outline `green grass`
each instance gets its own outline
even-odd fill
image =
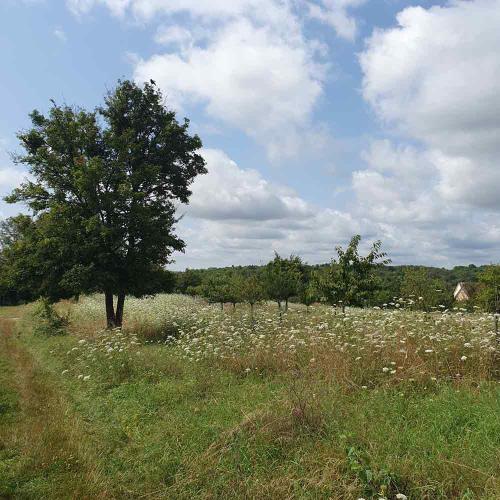
[[[332,498],[394,498],[398,491],[413,499],[500,498],[500,386],[495,380],[457,384],[441,381],[424,385],[409,382],[366,389],[344,386],[336,378],[314,377],[309,370],[243,375],[208,361],[196,363],[183,361],[173,349],[155,344],[141,345],[135,358],[122,367],[122,359],[89,361],[66,354],[79,345],[77,335],[46,338],[31,334],[28,322],[21,322],[21,336],[10,335],[0,355],[0,497],[27,498]],[[76,377],[77,372],[92,374],[88,382]],[[14,311],[0,310],[4,318]]]

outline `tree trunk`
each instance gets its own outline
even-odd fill
[[[121,328],[123,323],[123,313],[124,309],[125,293],[124,294],[123,292],[118,294],[118,295],[115,318],[115,326]]]
[[[116,319],[114,309],[113,299],[113,295],[111,292],[107,291],[105,293],[106,319],[107,317],[107,329],[111,329],[115,327],[116,325]]]
[[[345,311],[346,307],[343,303],[342,305],[342,313],[345,314]]]
[[[224,303],[222,302],[220,303],[221,309],[222,312],[224,308]]]
[[[289,298],[285,299],[285,312],[289,311],[288,310],[288,299]]]

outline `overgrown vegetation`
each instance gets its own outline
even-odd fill
[[[371,307],[394,307],[400,298],[405,298],[412,309],[430,311],[455,307],[471,310],[477,309],[490,312],[500,309],[500,265],[476,266],[458,266],[451,270],[421,266],[392,266],[381,263],[371,267],[369,283],[354,293],[353,305]],[[262,284],[265,298],[278,301],[272,287],[267,286],[269,266],[274,263],[276,259],[265,266],[234,266],[229,268],[193,269],[175,273],[175,291],[210,299],[207,289],[216,290],[218,283],[228,287],[221,297],[226,302],[243,302],[239,293],[235,293],[244,278],[248,276],[257,276]],[[287,300],[308,305],[321,300],[337,305],[338,293],[332,294],[340,285],[336,277],[338,270],[337,263],[314,266],[301,262],[298,286],[292,288],[293,292]],[[468,302],[454,303],[453,292],[459,282],[475,283],[475,294]],[[280,261],[291,261],[278,255]],[[330,273],[330,279],[323,281]],[[274,288],[280,281],[276,280]],[[333,288],[328,288],[327,283]]]
[[[2,320],[1,384],[7,409],[1,432],[0,495],[21,498],[89,497],[94,498],[345,498],[430,499],[468,498],[495,499],[500,495],[500,389],[495,374],[493,315],[462,312],[422,312],[409,310],[402,299],[400,308],[382,309],[335,308],[317,304],[308,307],[292,303],[281,315],[273,302],[250,305],[221,306],[185,296],[161,295],[154,298],[130,299],[123,329],[106,330],[101,296],[81,298],[79,302],[58,304],[58,315],[71,314],[70,335],[44,337],[31,334],[32,316],[27,312],[23,320]]]
[[[48,299],[42,298],[35,303],[32,313],[33,321],[33,332],[38,335],[50,336],[55,335],[63,335],[67,333],[67,328],[69,324],[69,312],[64,315],[60,314],[49,301]]]

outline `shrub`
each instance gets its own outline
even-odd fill
[[[40,298],[37,302],[33,311],[33,318],[35,323],[33,329],[34,333],[39,335],[50,336],[63,335],[67,333],[67,328],[69,324],[69,311],[67,315],[63,316],[58,313],[48,299],[44,298]]]

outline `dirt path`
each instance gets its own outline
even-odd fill
[[[0,320],[0,356],[6,361],[11,375],[6,384],[17,393],[18,404],[14,418],[0,428],[0,449],[8,450],[8,455],[15,458],[6,462],[7,478],[5,485],[0,481],[0,485],[5,491],[0,491],[0,498],[39,498],[45,487],[47,498],[109,498],[113,497],[106,490],[103,479],[92,464],[96,463],[85,428],[72,411],[63,394],[57,390],[57,383],[50,374],[39,366],[33,356],[18,337],[15,326],[17,318],[4,316]],[[34,482],[37,486],[36,493],[33,488]]]

